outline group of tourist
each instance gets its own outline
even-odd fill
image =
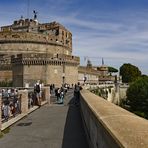
[[[2,117],[3,121],[6,121],[10,118],[8,117],[17,116],[15,115],[21,113],[21,96],[18,95],[18,90],[16,89],[3,89],[1,90],[2,100],[2,104],[1,108],[2,112]],[[37,81],[34,86],[34,92],[30,95],[28,95],[28,107],[32,106],[37,104],[40,108],[41,104],[41,100],[42,96],[41,91],[41,86],[40,81]],[[62,87],[55,88],[55,85],[53,84],[51,85],[50,86],[50,91],[51,95],[53,92],[57,99],[57,103],[59,104],[63,104],[64,102],[64,97],[67,92],[67,90],[71,87],[68,85],[62,85]],[[80,83],[76,84],[71,86],[73,87],[74,85],[74,96],[75,100],[74,103],[76,106],[79,105],[80,94],[80,90],[83,88],[80,85]]]
[[[2,89],[1,91],[2,99],[2,103],[1,107],[2,113],[2,119],[3,121],[7,121],[10,117],[17,116],[15,115],[21,113],[20,104],[20,97],[18,95],[18,90],[16,89]]]
[[[63,104],[64,100],[64,97],[67,92],[67,90],[71,89],[70,88],[70,85],[65,84],[60,88],[56,88],[55,91],[55,95],[57,98],[57,103],[59,104]],[[73,85],[72,83],[72,90],[74,85],[74,98],[75,98],[74,104],[77,106],[79,105],[80,93],[80,91],[82,88],[79,82],[77,84]]]
[[[55,95],[57,98],[57,103],[59,104],[63,104],[64,98],[64,96],[66,92],[65,92],[63,87],[59,88],[56,88],[55,91]]]

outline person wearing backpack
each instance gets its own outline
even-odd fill
[[[37,103],[40,108],[41,104],[41,85],[39,80],[38,80],[34,87],[34,91],[36,95]]]

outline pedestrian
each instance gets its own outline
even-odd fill
[[[80,102],[80,90],[82,90],[82,86],[81,88],[79,81],[76,85],[75,83],[74,93],[75,103],[76,106],[78,106]]]
[[[53,89],[53,85],[51,83],[50,88],[50,93],[52,96]]]
[[[64,96],[64,90],[61,86],[60,93],[60,98],[59,103],[62,104],[63,104]]]
[[[10,103],[8,98],[6,98],[6,101],[5,99],[3,109],[4,117],[5,121],[8,121],[10,108],[9,106],[9,102]]]
[[[34,91],[36,95],[37,103],[40,108],[41,104],[41,87],[40,80],[38,80],[34,87]]]
[[[61,91],[59,87],[57,90],[57,101],[59,104],[60,100],[60,95]]]

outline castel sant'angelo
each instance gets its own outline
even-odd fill
[[[38,22],[36,13],[34,13],[34,19],[26,19],[22,18],[14,21],[12,25],[6,26],[2,26],[0,30],[0,68],[1,80],[7,80],[12,79],[13,83],[13,86],[23,87],[28,83],[31,87],[37,80],[41,80],[45,84],[51,84],[60,85],[64,83],[75,84],[78,80],[78,69],[80,58],[72,55],[72,33],[68,31],[65,27],[58,23],[57,22],[45,23],[42,24]]]

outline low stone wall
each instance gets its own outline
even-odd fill
[[[82,116],[84,123],[85,127],[85,131],[86,131],[90,148],[116,148],[120,147],[129,148],[147,148],[148,146],[148,139],[147,141],[148,135],[148,121],[133,114],[97,96],[87,90],[82,90],[81,93],[81,97],[80,99]]]

